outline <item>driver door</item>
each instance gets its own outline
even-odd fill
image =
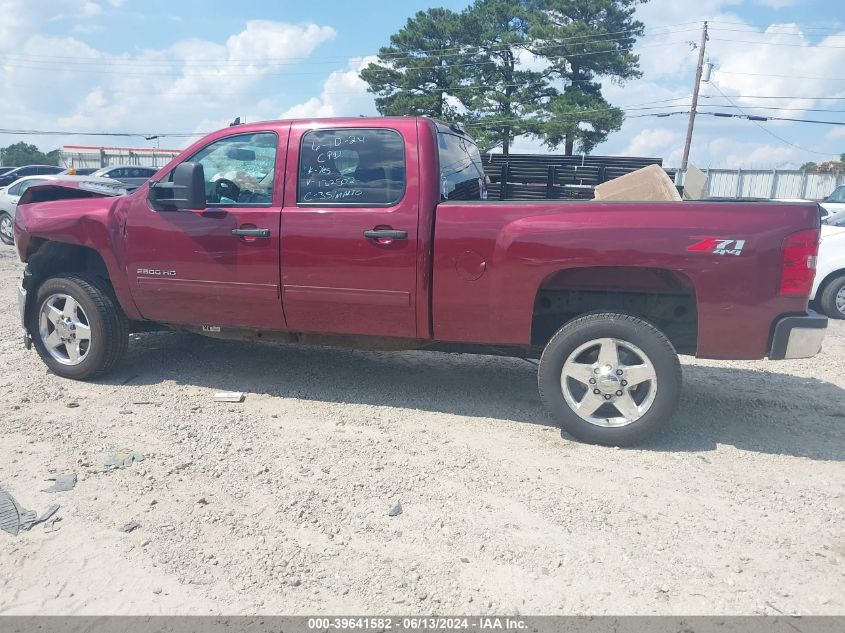
[[[136,305],[144,318],[163,323],[271,329],[285,329],[280,297],[279,237],[284,166],[288,129],[274,126],[274,130],[259,130],[232,134],[213,140],[183,161],[203,164],[205,178],[207,206],[203,211],[157,211],[150,205],[146,186],[127,199],[129,205],[126,223],[127,271]]]

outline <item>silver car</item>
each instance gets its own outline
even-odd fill
[[[113,185],[120,187],[124,184],[112,179],[92,176],[58,175],[39,175],[20,178],[7,187],[0,189],[0,241],[7,245],[14,245],[14,221],[18,202],[21,196],[29,187],[51,181],[82,181]]]

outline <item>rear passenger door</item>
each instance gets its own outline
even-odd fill
[[[314,127],[304,124],[292,126],[290,141],[281,234],[281,273],[284,310],[289,330],[396,337],[416,337],[415,299],[418,225],[418,165],[415,127],[409,127],[404,137],[399,130],[385,127]]]

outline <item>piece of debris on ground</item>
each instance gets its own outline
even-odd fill
[[[245,397],[244,392],[217,392],[214,396],[214,401],[216,402],[239,403],[243,401]]]
[[[136,463],[144,461],[144,455],[138,452],[124,451],[119,453],[109,456],[104,465],[107,469],[117,469],[126,468]]]
[[[43,492],[54,493],[68,491],[74,488],[77,482],[77,477],[76,473],[69,473],[67,474],[63,474],[47,480],[55,482],[51,486],[43,490]]]

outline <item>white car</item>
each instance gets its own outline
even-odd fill
[[[39,175],[23,177],[4,188],[0,189],[0,241],[7,245],[14,245],[14,234],[13,227],[16,210],[20,196],[31,186],[50,181],[82,181],[120,186],[125,186],[114,179],[88,176],[58,175]]]
[[[839,219],[845,218],[845,185],[840,185],[828,196],[819,205],[827,211],[829,215],[824,221],[829,224]]]
[[[838,219],[832,219],[833,224],[822,225],[821,232],[821,239],[812,298],[820,310],[830,318],[839,319],[845,319],[845,215],[840,215]]]

